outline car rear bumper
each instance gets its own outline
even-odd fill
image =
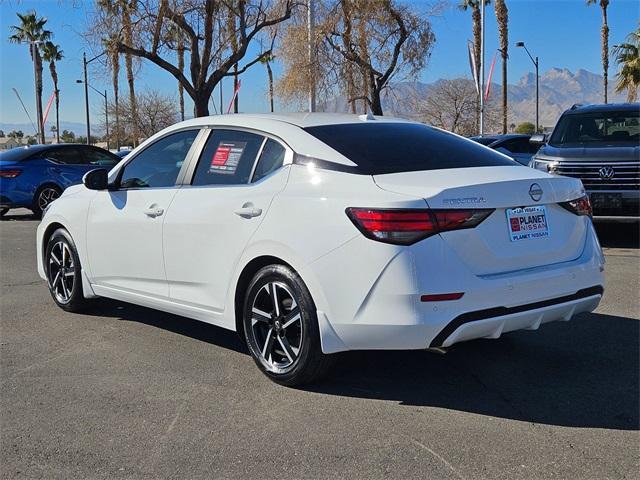
[[[542,324],[557,320],[566,321],[579,313],[592,311],[598,306],[604,290],[604,259],[593,228],[590,224],[582,255],[571,261],[499,274],[478,276],[471,273],[440,237],[436,236],[406,249],[388,261],[376,278],[368,279],[367,263],[376,269],[377,258],[371,253],[360,266],[357,261],[367,249],[358,239],[345,246],[343,269],[329,278],[328,271],[320,264],[331,261],[323,258],[316,262],[316,271],[324,288],[324,296],[317,307],[330,323],[330,329],[321,327],[324,353],[331,353],[342,350],[379,349],[421,349],[433,347],[447,347],[459,342],[480,338],[498,338],[504,333],[522,329],[535,330]],[[344,272],[353,269],[361,272],[361,280],[370,284],[363,296],[343,284]],[[421,295],[462,291],[463,295],[459,300],[422,302]],[[377,250],[369,245],[369,253]]]

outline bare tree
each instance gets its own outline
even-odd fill
[[[114,112],[118,107],[120,116],[119,126],[122,130],[119,134],[125,142],[132,145],[134,134],[146,139],[161,130],[175,123],[179,117],[179,112],[174,98],[154,90],[137,92],[136,112],[134,116],[129,100],[122,102],[116,107],[115,102],[109,102],[108,107],[109,119],[114,118]],[[113,137],[116,133],[115,124],[110,122],[110,132]]]
[[[461,135],[468,136],[475,134],[475,114],[478,100],[474,82],[467,79],[454,79],[450,80],[441,80],[435,83],[425,97],[416,95],[406,101],[414,113],[414,118],[429,124]],[[485,119],[488,131],[498,132],[501,124],[501,116],[500,109],[495,101],[489,101],[485,106]]]
[[[382,115],[381,94],[395,75],[401,74],[414,75],[425,66],[436,38],[428,19],[418,14],[407,5],[395,0],[337,0],[326,5],[326,21],[319,27],[325,41],[343,60],[352,64],[362,77],[362,89],[358,98],[348,98],[350,102],[359,99],[364,100],[373,114]],[[358,39],[353,40],[354,31]]]
[[[301,4],[301,0],[184,0],[180,2],[170,2],[166,0],[137,0],[135,9],[130,11],[131,36],[119,35],[118,49],[120,53],[148,60],[175,77],[186,93],[194,100],[194,116],[204,116],[209,114],[209,100],[215,87],[224,77],[234,75],[233,68],[249,55],[249,46],[263,30],[286,21]],[[178,45],[170,30],[178,29],[188,52],[188,65],[186,73],[174,62]],[[237,71],[238,75],[272,53],[270,49],[254,54]],[[235,48],[231,48],[232,38],[236,41]],[[234,22],[226,21],[229,16],[235,18]]]

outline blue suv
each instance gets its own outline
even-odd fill
[[[0,153],[0,216],[5,214],[10,208],[26,208],[32,210],[36,216],[40,216],[48,204],[59,196],[68,186],[80,183],[85,173],[96,168],[111,168],[120,161],[119,157],[103,149],[89,145],[75,144],[53,144],[17,148]]]

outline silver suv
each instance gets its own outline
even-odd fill
[[[549,138],[541,135],[534,135],[530,142],[542,145],[531,161],[529,166],[551,173],[580,178],[591,200],[595,217],[608,217],[614,220],[640,220],[640,104],[634,104],[613,104],[581,106],[576,105],[563,113]]]

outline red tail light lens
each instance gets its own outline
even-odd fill
[[[460,229],[472,228],[478,225],[492,213],[493,209],[438,210],[422,209],[383,209],[347,208],[346,213],[357,228],[368,238],[387,243],[403,245],[409,245],[428,237],[441,232]]]
[[[585,195],[577,199],[567,202],[560,203],[561,206],[567,210],[577,215],[583,215],[587,216],[592,217],[592,207],[588,195]]]
[[[23,172],[20,170],[0,170],[0,178],[14,178],[20,175]]]

